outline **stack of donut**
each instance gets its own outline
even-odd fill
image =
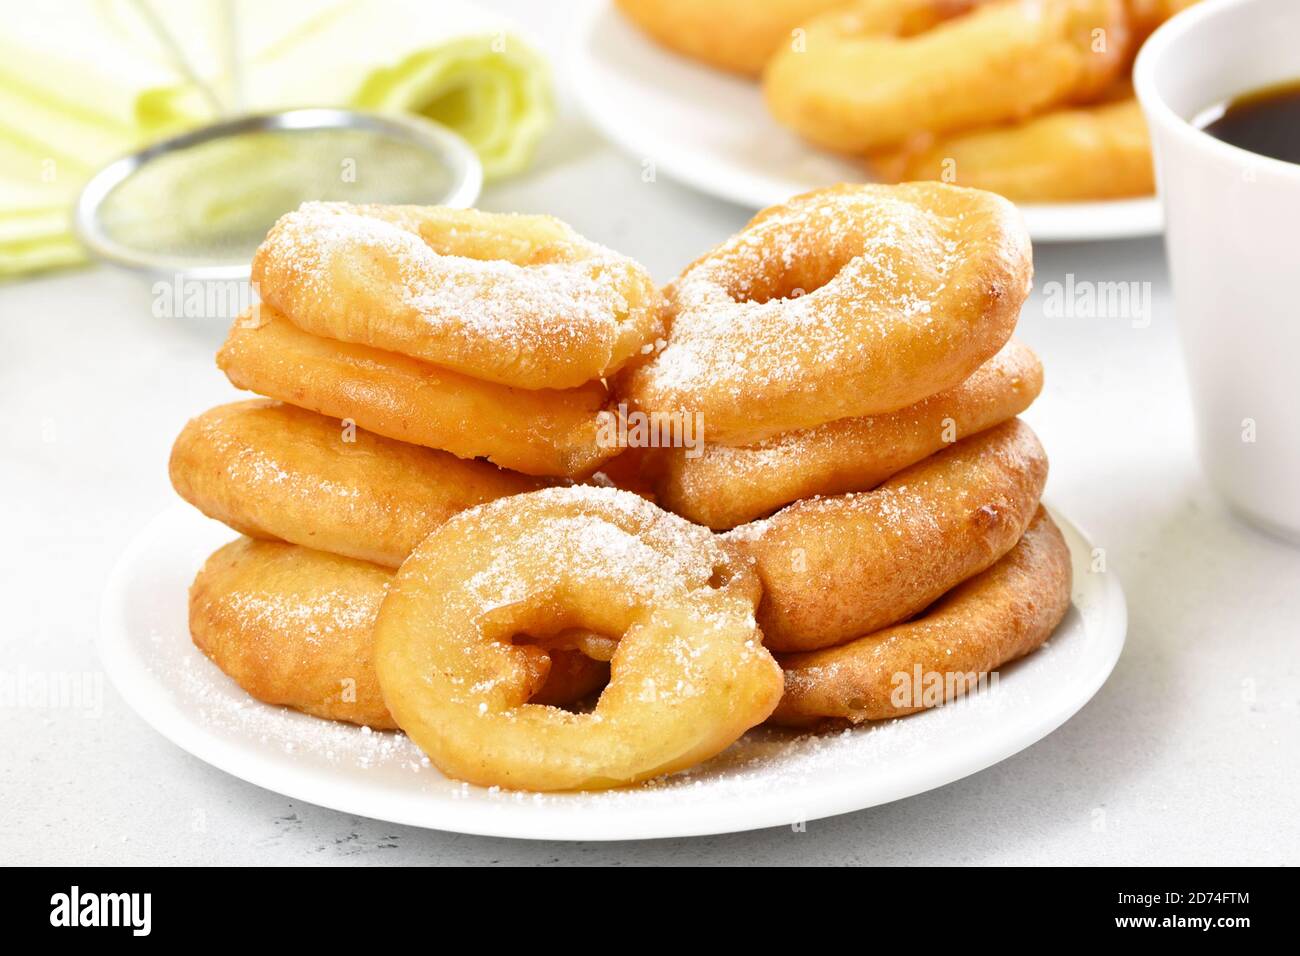
[[[1196,0],[796,0],[743,4],[727,0],[617,0],[626,15],[665,46],[723,69],[760,78],[772,116],[818,147],[864,158],[873,177],[887,182],[932,179],[991,190],[1018,201],[1042,202],[1116,198],[1151,194],[1154,188],[1149,138],[1127,76],[1139,45],[1161,22]]]
[[[659,292],[641,268],[549,219],[433,209],[308,205],[277,223],[253,264],[263,304],[237,321],[217,360],[233,383],[268,397],[216,408],[188,423],[172,450],[171,479],[182,497],[245,536],[210,557],[190,592],[193,641],[253,697],[322,717],[406,732],[444,773],[473,783],[537,790],[595,789],[630,784],[705,761],[761,722],[806,727],[900,716],[944,701],[897,696],[900,673],[983,675],[1039,646],[1069,607],[1070,561],[1062,536],[1038,504],[1048,465],[1034,434],[1016,418],[1041,388],[1041,367],[1030,349],[1009,339],[1032,277],[1029,241],[1013,207],[990,193],[931,183],[831,187],[767,210]],[[694,416],[706,441],[691,447],[620,447],[606,440],[610,417]]]
[[[216,361],[233,384],[268,397],[215,408],[186,424],[169,461],[172,483],[182,498],[246,536],[212,555],[190,595],[193,640],[224,670],[258,699],[377,728],[396,728],[374,672],[374,623],[395,571],[433,530],[464,509],[589,474],[620,449],[600,442],[600,415],[611,399],[604,380],[664,333],[662,296],[641,266],[583,238],[552,217],[497,215],[470,210],[309,203],[278,221],[257,251],[252,271],[262,302],[235,321]],[[531,640],[519,651],[532,661],[530,692],[539,704],[571,704],[602,688],[609,677],[608,655],[582,653],[583,642],[550,636],[548,647]]]

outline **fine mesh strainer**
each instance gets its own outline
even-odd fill
[[[433,204],[467,208],[477,199],[483,176],[477,155],[462,138],[438,124],[416,117],[371,114],[341,109],[304,109],[237,117],[160,142],[112,162],[94,176],[81,193],[75,209],[75,229],[86,246],[103,260],[151,274],[206,280],[247,278],[253,252],[277,217],[308,200]]]

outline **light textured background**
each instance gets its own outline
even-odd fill
[[[0,860],[13,863],[775,863],[940,864],[963,863],[1300,863],[1296,794],[1300,789],[1300,553],[1236,522],[1211,494],[1197,468],[1162,249],[1152,240],[1038,248],[1037,288],[1073,273],[1077,280],[1151,282],[1154,315],[1145,329],[1126,319],[1049,319],[1038,291],[1025,310],[1019,334],[1040,352],[1048,369],[1045,393],[1027,415],[1052,456],[1048,496],[1104,549],[1130,600],[1130,639],[1113,677],[1088,706],[1052,736],[1001,764],[936,791],[883,807],[809,824],[805,834],[782,829],[708,838],[617,844],[529,843],[421,831],[320,809],[247,785],[181,752],[140,721],[109,686],[98,718],[66,710],[0,706]],[[93,648],[100,592],[114,560],[132,534],[173,499],[164,467],[171,440],[192,414],[238,396],[212,365],[220,329],[151,317],[148,286],[110,270],[92,270],[0,286],[0,495],[7,537],[0,672],[100,672]],[[565,96],[565,113],[532,174],[486,193],[486,208],[556,213],[587,235],[642,260],[660,280],[743,224],[749,213],[666,182],[642,183],[640,158],[616,153],[574,114]],[[545,22],[541,4],[497,4],[529,22],[563,74],[564,21]]]

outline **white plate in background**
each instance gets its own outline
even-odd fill
[[[575,92],[592,122],[612,141],[661,173],[709,194],[758,210],[813,188],[865,178],[863,166],[812,147],[778,124],[768,113],[756,83],[702,65],[658,46],[618,13],[606,0],[593,0],[578,19],[568,55]],[[1151,198],[1020,206],[1034,241],[1064,241],[1124,238],[1160,234],[1163,219],[1157,199]]]

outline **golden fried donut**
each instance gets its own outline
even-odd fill
[[[832,719],[854,722],[900,717],[975,691],[980,677],[1040,647],[1065,615],[1070,603],[1072,570],[1068,546],[1050,517],[1040,508],[1017,546],[989,568],[951,591],[916,619],[872,633],[834,648],[777,656],[784,670],[785,692],[770,722],[788,726],[806,726]],[[924,684],[930,675],[940,675],[943,683],[932,681],[941,700],[929,699],[928,688],[914,688],[918,672]]]
[[[662,333],[662,299],[648,273],[631,260],[582,238],[567,225],[549,216],[512,215],[436,207],[307,203],[278,220],[256,252],[251,273],[262,299],[308,333],[398,353],[502,385],[528,389],[571,389],[611,374]]]
[[[947,0],[861,0],[849,7],[824,14],[807,24],[804,48],[781,49],[769,62],[764,73],[763,89],[773,116],[818,146],[859,154],[900,144],[919,133],[939,134],[1022,119],[1060,104],[1085,101],[1105,88],[1123,70],[1130,48],[1123,0],[1004,0],[977,4]]]
[[[457,512],[485,501],[538,488],[538,481],[479,460],[461,460],[448,453],[388,439],[357,429],[346,429],[339,421],[275,401],[253,400],[216,407],[189,422],[175,442],[170,461],[171,482],[181,496],[207,515],[250,537],[274,538],[395,568],[432,529]]]
[[[319,717],[387,729],[397,728],[384,704],[373,665],[373,623],[392,578],[392,571],[369,563],[284,543],[241,538],[215,551],[198,574],[190,590],[189,618],[193,642],[252,697],[267,703],[288,706]],[[527,655],[532,701],[561,705],[580,700],[598,690],[608,677],[608,666],[573,650],[555,650],[548,653],[535,650]]]
[[[1032,267],[1029,239],[1019,213],[1007,201],[992,194],[933,183],[898,185],[842,185],[807,193],[761,212],[739,233],[690,265],[667,291],[672,325],[666,345],[652,360],[628,370],[617,385],[622,398],[646,413],[701,414],[706,441],[737,446],[840,418],[895,411],[961,382],[1008,341],[1030,286]]]
[[[763,516],[798,499],[871,489],[895,473],[963,437],[982,431],[1022,412],[1038,396],[1042,385],[1042,365],[1030,348],[1013,340],[962,383],[894,413],[837,420],[809,429],[787,433],[746,448],[706,444],[697,458],[678,448],[666,449],[651,457],[644,468],[653,481],[657,501],[669,510],[714,529],[727,529]]]
[[[1020,202],[1060,202],[1122,198],[1151,195],[1155,189],[1149,134],[1137,101],[1131,97],[1119,101],[1052,111],[1016,124],[976,130],[941,138],[925,148],[877,158],[872,165],[879,177],[896,181],[935,179],[988,190]]]
[[[792,41],[792,31],[805,20],[834,7],[844,5],[846,0],[661,0],[617,0],[617,5],[627,18],[662,45],[681,54],[727,71],[757,78],[766,61],[779,47]]]
[[[605,386],[598,382],[564,391],[518,389],[476,379],[398,354],[315,336],[301,330],[264,304],[255,313],[236,320],[216,362],[234,385],[339,419],[348,419],[378,435],[450,452],[460,458],[485,457],[499,466],[528,474],[574,477],[586,475],[618,451],[600,446],[598,416],[607,399]]]
[[[431,534],[400,568],[376,624],[376,665],[384,698],[399,725],[446,774],[472,783],[537,790],[601,789],[627,784],[693,765],[721,751],[772,711],[781,693],[781,674],[752,618],[759,591],[752,568],[706,530],[661,510],[638,496],[614,489],[572,486],[499,499],[455,516]],[[510,640],[519,633],[546,636],[575,626],[620,639],[611,659],[611,679],[591,713],[572,714],[528,702],[527,655]]]
[[[985,569],[1014,546],[1035,513],[1047,475],[1047,460],[1033,431],[1017,418],[963,440],[899,473],[873,491],[796,502],[770,518],[741,526],[723,537],[755,558],[764,591],[757,616],[768,647],[781,651],[802,651],[832,646],[911,617],[960,582]]]

